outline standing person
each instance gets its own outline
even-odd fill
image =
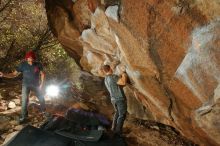
[[[32,51],[30,51],[26,53],[25,57],[25,61],[23,62],[19,65],[18,66],[14,72],[6,74],[1,72],[0,73],[0,77],[11,78],[13,78],[17,76],[21,73],[23,74],[22,87],[22,104],[21,115],[19,119],[19,123],[21,124],[21,123],[25,122],[28,116],[28,110],[27,110],[29,94],[31,90],[32,91],[35,92],[36,95],[39,100],[40,103],[41,113],[42,111],[45,116],[46,107],[45,109],[45,101],[41,91],[44,83],[45,74],[44,74],[42,65],[38,62],[35,62],[36,58],[36,56],[34,52]]]
[[[125,85],[127,81],[127,77],[126,73],[122,73],[121,77],[118,76],[113,74],[113,71],[109,65],[104,65],[103,68],[103,70],[105,73],[106,74],[104,82],[105,82],[105,85],[109,92],[110,93],[111,101],[115,111],[114,118],[113,116],[112,128],[111,128],[113,132],[120,135],[122,134],[122,130],[125,118],[126,118],[127,108],[126,100],[123,91],[124,90],[120,87]]]

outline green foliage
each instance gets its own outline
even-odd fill
[[[24,52],[30,49],[34,49],[38,43],[42,35],[47,28],[48,28],[47,23],[47,19],[43,3],[36,3],[36,0],[18,0],[20,1],[14,0],[3,0],[1,4],[0,3],[0,8],[4,7],[7,2],[10,1],[10,2],[4,10],[4,11],[0,12],[0,47],[1,51],[4,50],[0,57],[1,58],[5,57],[7,55],[12,54],[11,56],[16,56],[12,55]],[[14,44],[13,48],[10,48],[11,43],[15,40],[15,44]]]
[[[67,80],[72,81],[79,87],[77,88],[81,88],[81,86],[79,82],[80,70],[76,63],[74,59],[70,58],[61,45],[56,45],[51,48],[49,48],[45,49],[40,52],[41,59],[43,63],[47,78],[47,80]]]

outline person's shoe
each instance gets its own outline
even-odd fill
[[[23,124],[27,122],[27,118],[25,117],[20,117],[18,120],[18,121],[19,124]]]

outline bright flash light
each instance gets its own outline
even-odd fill
[[[46,88],[46,94],[49,96],[53,96],[51,97],[58,96],[59,92],[59,87],[54,85],[51,85]]]

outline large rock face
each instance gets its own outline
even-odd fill
[[[72,57],[81,65],[82,69],[92,73],[97,76],[103,76],[100,67],[104,64],[109,64],[114,68],[116,74],[120,74],[121,70],[125,67],[131,81],[131,85],[127,86],[125,91],[128,98],[129,112],[139,118],[155,120],[173,126],[182,132],[186,136],[191,139],[200,144],[209,145],[220,145],[219,109],[220,73],[220,65],[218,59],[220,56],[219,48],[220,44],[220,21],[216,19],[220,16],[220,4],[218,0],[209,1],[205,0],[186,1],[184,0],[172,0],[168,1],[162,0],[140,0],[136,1],[132,0],[78,0],[76,1],[46,0],[46,7],[50,26],[57,37]]]

